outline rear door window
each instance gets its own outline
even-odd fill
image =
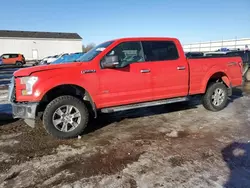
[[[11,56],[8,58],[17,58],[18,56],[18,54],[12,54],[8,55]]]
[[[171,60],[175,60],[179,58],[178,51],[174,42],[170,41],[143,41],[142,44],[145,56],[145,61],[162,61]]]

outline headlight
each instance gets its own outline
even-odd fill
[[[39,77],[31,76],[29,77],[22,77],[21,80],[21,84],[25,85],[27,87],[23,90],[22,91],[22,95],[32,95],[33,91],[33,87],[36,82],[37,82],[38,78]]]

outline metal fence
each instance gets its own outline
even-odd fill
[[[184,44],[183,47],[185,52],[211,52],[216,51],[222,48],[226,48],[230,50],[234,50],[238,49],[242,50],[246,48],[247,46],[250,47],[250,38],[243,38],[239,39],[235,38],[235,39],[228,40],[212,41],[207,42],[203,42],[188,44]]]

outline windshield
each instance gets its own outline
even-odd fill
[[[93,59],[99,54],[107,48],[107,47],[113,43],[113,41],[110,41],[103,43],[95,47],[86,53],[78,59],[77,60],[77,61],[82,62],[87,62],[92,60]]]

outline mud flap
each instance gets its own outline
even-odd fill
[[[35,119],[24,119],[24,122],[29,126],[33,128],[35,128]]]
[[[230,83],[230,87],[228,89],[228,96],[232,96],[232,87]]]

